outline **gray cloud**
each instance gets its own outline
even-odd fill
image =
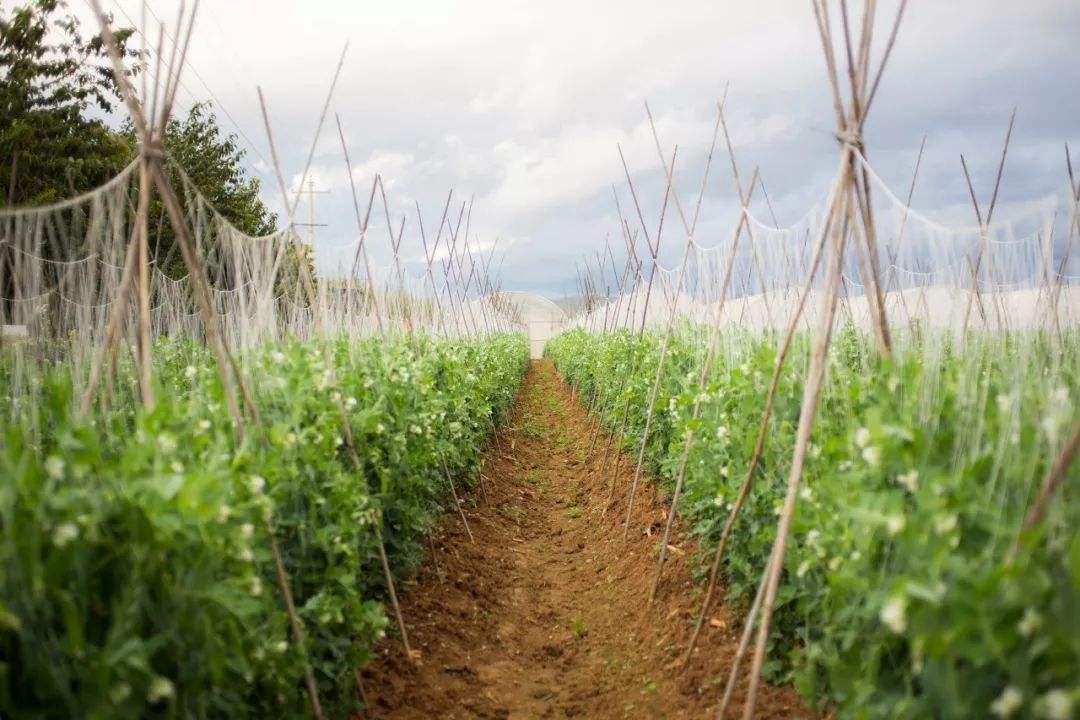
[[[395,217],[408,212],[407,255],[420,256],[414,202],[422,206],[426,231],[436,224],[449,188],[458,202],[475,198],[471,230],[477,241],[502,240],[504,285],[556,294],[573,290],[573,262],[620,232],[610,186],[616,185],[626,210],[630,210],[616,144],[622,144],[650,223],[655,223],[664,185],[642,103],[649,100],[666,153],[679,143],[677,189],[685,207],[694,203],[715,118],[715,102],[729,85],[728,120],[744,174],[758,166],[781,222],[792,221],[825,192],[836,162],[832,107],[810,3],[791,0],[723,4],[698,0],[669,4],[607,0],[595,2],[416,2],[374,3],[204,0],[194,42],[181,105],[213,95],[242,131],[254,172],[264,180],[268,203],[280,208],[271,174],[257,153],[269,158],[254,87],[258,82],[268,97],[286,177],[295,180],[300,173],[334,65],[346,38],[352,43],[332,108],[342,117],[362,201],[376,172],[385,176]],[[1080,36],[1080,5],[1073,0],[1047,0],[1024,4],[998,0],[956,0],[949,2],[911,2],[867,129],[869,156],[890,187],[906,188],[921,136],[928,135],[926,155],[914,203],[919,209],[968,222],[959,153],[966,154],[979,190],[988,194],[1010,111],[1020,107],[1001,202],[1016,203],[1054,191],[1064,183],[1064,141],[1080,148],[1080,66],[1075,61],[1075,38]],[[346,170],[331,117],[316,152],[312,177],[332,194],[319,197],[317,255],[321,272],[337,272],[356,233]],[[722,240],[736,209],[735,197],[725,158],[718,158],[707,189],[698,237],[708,245]],[[385,227],[373,227],[373,250],[379,263],[389,260]],[[895,2],[883,2],[877,48],[880,52]],[[161,18],[175,18],[175,2],[156,0],[152,5]],[[137,18],[138,0],[110,0]],[[224,127],[237,128],[219,111]]]

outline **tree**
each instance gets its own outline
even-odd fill
[[[277,218],[260,199],[261,184],[257,178],[249,178],[244,168],[245,151],[238,147],[235,134],[224,134],[217,124],[215,115],[206,103],[197,103],[191,107],[186,117],[171,119],[166,128],[164,143],[166,156],[172,163],[173,184],[182,206],[189,207],[193,199],[186,196],[185,186],[174,167],[181,167],[193,186],[215,210],[239,230],[249,235],[258,236],[274,232]],[[172,277],[178,277],[186,272],[175,244],[173,232],[160,201],[154,200],[150,215],[151,253],[158,258],[158,268]],[[129,121],[124,131],[134,143],[134,135]]]
[[[107,116],[120,100],[104,43],[99,34],[85,40],[81,35],[78,20],[68,10],[65,0],[32,0],[6,17],[0,15],[0,187],[8,204],[42,204],[96,187],[117,174],[133,157],[128,138],[111,130],[103,120],[89,116],[93,109]],[[116,36],[127,58],[135,55],[125,48],[132,30],[119,30]]]
[[[188,197],[175,166],[181,167],[193,186],[221,216],[243,233],[254,236],[267,235],[276,229],[277,216],[268,209],[260,198],[261,182],[256,178],[248,178],[243,165],[246,152],[237,145],[236,135],[223,133],[217,123],[215,115],[206,103],[196,103],[184,119],[171,119],[167,126],[164,141],[166,155],[173,163],[173,184],[182,206],[189,208],[194,199]],[[159,202],[155,201],[151,208],[151,252],[156,257],[159,269],[172,277],[178,277],[187,272],[176,249],[172,229]],[[302,263],[314,277],[314,264],[310,246],[303,244],[301,253],[290,243],[286,248],[276,283],[278,293],[290,291],[300,283]],[[220,285],[230,286],[232,278],[225,276],[210,279]],[[127,132],[134,137],[129,123]]]
[[[30,205],[46,203],[98,187],[117,175],[135,157],[137,142],[129,119],[120,130],[110,128],[105,119],[113,114],[121,100],[102,36],[83,37],[78,19],[70,13],[66,0],[31,0],[7,14],[0,9],[0,189],[9,205]],[[259,180],[248,176],[244,168],[245,153],[237,144],[236,136],[222,132],[209,105],[199,102],[183,117],[170,119],[164,137],[165,153],[172,163],[173,184],[182,206],[191,207],[176,167],[182,168],[196,190],[232,225],[248,235],[265,235],[275,229],[276,217],[261,201]],[[151,250],[159,270],[174,278],[186,273],[171,226],[159,199],[153,199],[149,215]],[[298,277],[301,261],[314,271],[309,253],[300,258],[291,246],[281,267],[281,278]],[[141,70],[135,52],[127,48],[133,29],[114,31],[133,76]],[[211,280],[223,286],[231,286],[231,278],[218,276]]]

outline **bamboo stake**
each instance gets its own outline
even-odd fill
[[[1017,111],[1015,107],[1011,115],[999,163],[993,191],[985,222],[982,217],[965,159],[961,153],[961,164],[978,222],[981,240],[972,271],[973,276],[972,287],[965,310],[960,336],[963,343],[966,334],[974,298],[979,292],[978,277],[984,255],[989,245],[989,238],[988,233],[997,199],[1011,137],[1015,122]]]
[[[154,406],[154,392],[152,383],[150,321],[148,229],[147,224],[151,188],[147,164],[144,159],[140,164],[139,195],[139,205],[136,215],[136,232],[138,240],[138,348],[138,364],[140,393],[146,410],[152,410]]]
[[[802,474],[802,468],[814,422],[819,397],[823,382],[837,301],[847,226],[850,220],[845,217],[844,227],[834,233],[833,244],[834,249],[826,289],[821,299],[821,320],[813,345],[808,373],[805,386],[787,490],[778,525],[772,561],[765,574],[767,580],[750,677],[748,694],[743,716],[745,720],[753,719],[772,613],[779,587],[780,574]],[[850,197],[836,200],[836,207],[848,217],[852,213]],[[840,192],[849,184],[850,176],[846,173],[841,175]],[[850,169],[850,145],[845,151],[845,168]]]
[[[800,295],[795,311],[789,321],[787,330],[777,353],[765,406],[760,420],[753,453],[736,498],[725,522],[713,558],[706,592],[698,620],[683,658],[684,667],[689,662],[708,613],[718,582],[720,568],[728,540],[740,511],[751,488],[754,475],[761,460],[768,435],[768,429],[783,368],[807,301],[819,266],[825,244],[830,232],[831,224],[827,222],[819,236],[805,283]]]
[[[386,556],[382,534],[383,530],[382,513],[376,525],[376,538],[385,579],[388,587],[392,605],[406,652],[406,657],[411,661],[415,660],[414,652],[409,645],[405,625],[395,591],[393,579]],[[271,153],[271,158],[285,206],[289,209],[288,223],[291,227],[296,204],[290,205],[288,195],[278,160],[265,101],[261,88],[257,88],[262,113]],[[357,453],[356,446],[344,402],[341,398],[337,401],[340,423],[354,468],[358,471],[362,471],[362,464]],[[300,272],[303,286],[313,309],[316,327],[321,329],[321,320],[316,306],[317,302],[313,280],[310,276],[308,267],[301,261]],[[309,165],[330,100],[328,96],[308,160]],[[324,351],[328,371],[334,376],[334,364],[329,353],[329,347],[324,344]],[[341,66],[340,62],[330,89],[331,97]],[[293,233],[294,242],[300,258],[299,238]],[[317,694],[312,696],[313,705],[318,702]],[[306,177],[307,168],[301,178]]]
[[[1080,447],[1080,421],[1076,421],[1069,437],[1047,473],[1036,497],[1025,516],[1022,526],[1022,531],[1028,531],[1040,523],[1044,519],[1049,501],[1065,478],[1065,472]]]
[[[824,0],[814,0],[813,4],[832,85],[838,122],[838,137],[843,147],[841,168],[832,210],[834,256],[830,265],[826,291],[821,300],[822,309],[819,328],[813,342],[810,368],[806,382],[785,501],[778,524],[771,562],[763,576],[767,580],[747,699],[743,717],[748,720],[753,717],[772,613],[779,586],[779,580],[806,453],[824,375],[842,271],[843,251],[849,227],[854,225],[856,200],[852,196],[860,191],[854,178],[856,153],[861,153],[861,131],[871,99],[887,62],[892,39],[881,62],[870,94],[864,101],[860,90],[865,87],[865,81],[853,83],[852,109],[849,117],[844,111],[836,81],[831,35]],[[868,15],[864,21],[862,74],[868,73],[869,35],[873,27],[872,14],[875,6],[871,0],[865,5]],[[893,31],[894,36],[904,9],[902,5],[896,19]],[[846,45],[850,57],[850,38]],[[873,231],[864,227],[866,233]],[[861,217],[865,223],[867,215]]]
[[[285,566],[270,521],[266,520],[264,524],[274,561],[276,580],[284,602],[292,634],[296,643],[304,654],[304,681],[314,717],[319,720],[324,717],[320,701],[315,677],[310,663],[307,659],[306,636],[295,607]]]

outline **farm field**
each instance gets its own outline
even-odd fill
[[[548,3],[290,0],[13,0],[0,11],[0,720],[760,720],[1080,720],[1080,169],[1075,158],[1080,119],[1080,4],[820,0]]]

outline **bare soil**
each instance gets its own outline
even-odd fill
[[[617,451],[613,449],[603,472],[607,436],[601,431],[593,446],[594,424],[547,360],[531,364],[520,392],[483,465],[481,483],[462,506],[474,539],[469,537],[460,517],[450,512],[434,534],[420,574],[403,588],[402,607],[412,646],[420,652],[419,663],[409,663],[398,637],[387,638],[362,674],[371,717],[382,720],[432,718],[712,718],[738,641],[738,623],[722,605],[714,610],[694,656],[685,670],[680,663],[703,591],[691,578],[692,543],[676,535],[657,597],[650,606],[647,602],[666,516],[664,502],[651,482],[641,481],[625,541],[626,500],[634,471],[634,459],[623,455],[611,490]],[[757,718],[814,718],[791,688],[763,687]],[[741,716],[741,689],[729,717]]]

